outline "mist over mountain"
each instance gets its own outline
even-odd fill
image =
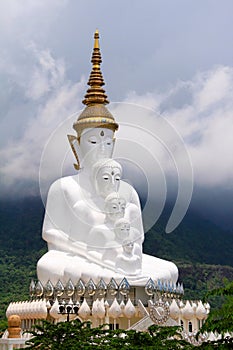
[[[214,223],[218,226],[233,233],[233,192],[231,188],[222,188],[208,189],[201,187],[197,189],[194,188],[191,204],[191,209],[193,209],[203,217],[210,221]]]
[[[222,187],[209,188],[195,184],[194,185],[191,200],[187,212],[189,216],[183,219],[187,222],[187,218],[194,213],[201,218],[214,224],[221,230],[226,231],[233,234],[233,190],[224,186]],[[137,169],[137,173],[132,171],[129,174],[130,167],[128,170],[126,165],[123,169],[126,178],[130,178],[130,182],[136,190],[139,195],[142,209],[145,205],[148,198],[148,185],[147,180],[143,173]],[[167,198],[166,203],[170,210],[174,207],[178,190],[178,184],[172,179],[168,178],[166,183],[167,185]],[[167,221],[169,217],[167,214]]]
[[[144,249],[146,253],[158,256],[165,259],[170,259],[176,261],[181,261],[184,263],[196,263],[233,266],[233,234],[226,230],[224,230],[202,217],[199,212],[190,208],[182,222],[172,233],[167,234],[163,231],[172,208],[168,203],[163,214],[155,225],[145,236]]]

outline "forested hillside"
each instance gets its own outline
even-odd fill
[[[228,265],[233,266],[233,232],[227,232],[216,226],[212,223],[204,219],[193,211],[189,210],[182,222],[172,233],[166,234],[164,230],[169,217],[170,209],[168,206],[159,220],[156,224],[146,235],[144,245],[144,250],[149,254],[158,256],[162,258],[185,262]]]
[[[146,235],[144,246],[144,251],[149,254],[174,261],[178,265],[180,272],[180,278],[184,283],[187,297],[200,298],[206,289],[221,284],[224,277],[233,280],[233,234],[223,231],[212,224],[204,220],[199,216],[192,212],[188,213],[180,226],[171,234],[164,233],[164,228],[167,222],[168,208],[159,221]],[[0,204],[0,265],[0,318],[4,317],[5,311],[10,301],[24,300],[28,298],[28,287],[32,277],[36,278],[36,262],[46,249],[46,245],[41,238],[41,230],[44,212],[43,205],[40,198],[28,198],[15,201],[10,201],[2,200]]]

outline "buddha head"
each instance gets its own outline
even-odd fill
[[[134,245],[134,243],[129,239],[125,239],[123,242],[122,246],[123,250],[126,255],[133,255]]]
[[[79,148],[80,152],[79,153],[82,166],[90,168],[95,162],[101,159],[106,158],[111,158],[113,153],[114,143],[115,142],[114,137],[114,132],[110,129],[102,127],[96,127],[91,128],[87,128],[83,130],[79,139]]]
[[[123,218],[116,220],[114,227],[114,232],[116,236],[117,241],[122,242],[129,237],[130,231],[130,223],[127,219]]]
[[[115,224],[116,220],[123,218],[125,213],[126,201],[123,197],[120,197],[119,193],[115,192],[114,192],[110,194],[105,198],[105,205],[106,221],[114,222]]]
[[[114,144],[114,132],[118,129],[118,125],[110,111],[104,106],[109,103],[103,87],[104,81],[100,67],[102,60],[99,45],[99,34],[97,29],[94,35],[94,45],[92,57],[92,69],[88,83],[89,87],[83,101],[85,108],[74,123],[73,127],[77,133],[77,137],[69,135],[68,136],[72,149],[78,162],[75,166],[76,170],[80,167],[78,155],[79,156],[83,167],[88,167],[93,165],[96,160],[104,158],[110,158],[112,155]],[[76,152],[74,144],[77,141],[79,152]]]
[[[122,168],[120,164],[114,160],[109,158],[107,159],[102,159],[96,162],[94,165],[92,169],[92,179],[97,195],[103,197],[101,198],[106,198],[107,196],[113,192],[117,192],[119,188],[121,176],[122,174]]]

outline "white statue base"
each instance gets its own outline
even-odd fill
[[[60,280],[65,285],[70,279],[76,284],[80,278],[86,283],[92,278],[96,284],[102,277],[107,284],[113,277],[118,284],[125,276],[131,286],[145,286],[149,278],[151,278],[156,281],[159,280],[177,282],[178,276],[178,269],[174,263],[144,254],[142,257],[142,269],[140,273],[135,276],[129,274],[116,272],[112,270],[90,261],[82,257],[77,256],[72,256],[71,254],[53,250],[51,250],[41,258],[38,263],[38,278],[44,286],[49,279],[54,285]],[[53,272],[49,271],[49,266],[53,264]]]

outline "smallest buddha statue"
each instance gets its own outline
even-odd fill
[[[122,251],[121,253],[117,255],[115,265],[116,271],[121,272],[119,273],[124,273],[127,275],[136,275],[140,273],[141,271],[141,258],[136,253],[137,248],[138,244],[133,242],[129,239],[125,239],[122,245]]]
[[[112,268],[116,271],[122,273],[126,275],[136,275],[140,273],[142,266],[142,250],[140,244],[135,242],[138,241],[139,233],[135,228],[131,228],[128,220],[124,218],[121,218],[115,221],[113,232],[114,232],[114,236],[112,240],[109,240],[105,247],[102,259],[104,263]],[[114,193],[110,196],[114,199]]]

